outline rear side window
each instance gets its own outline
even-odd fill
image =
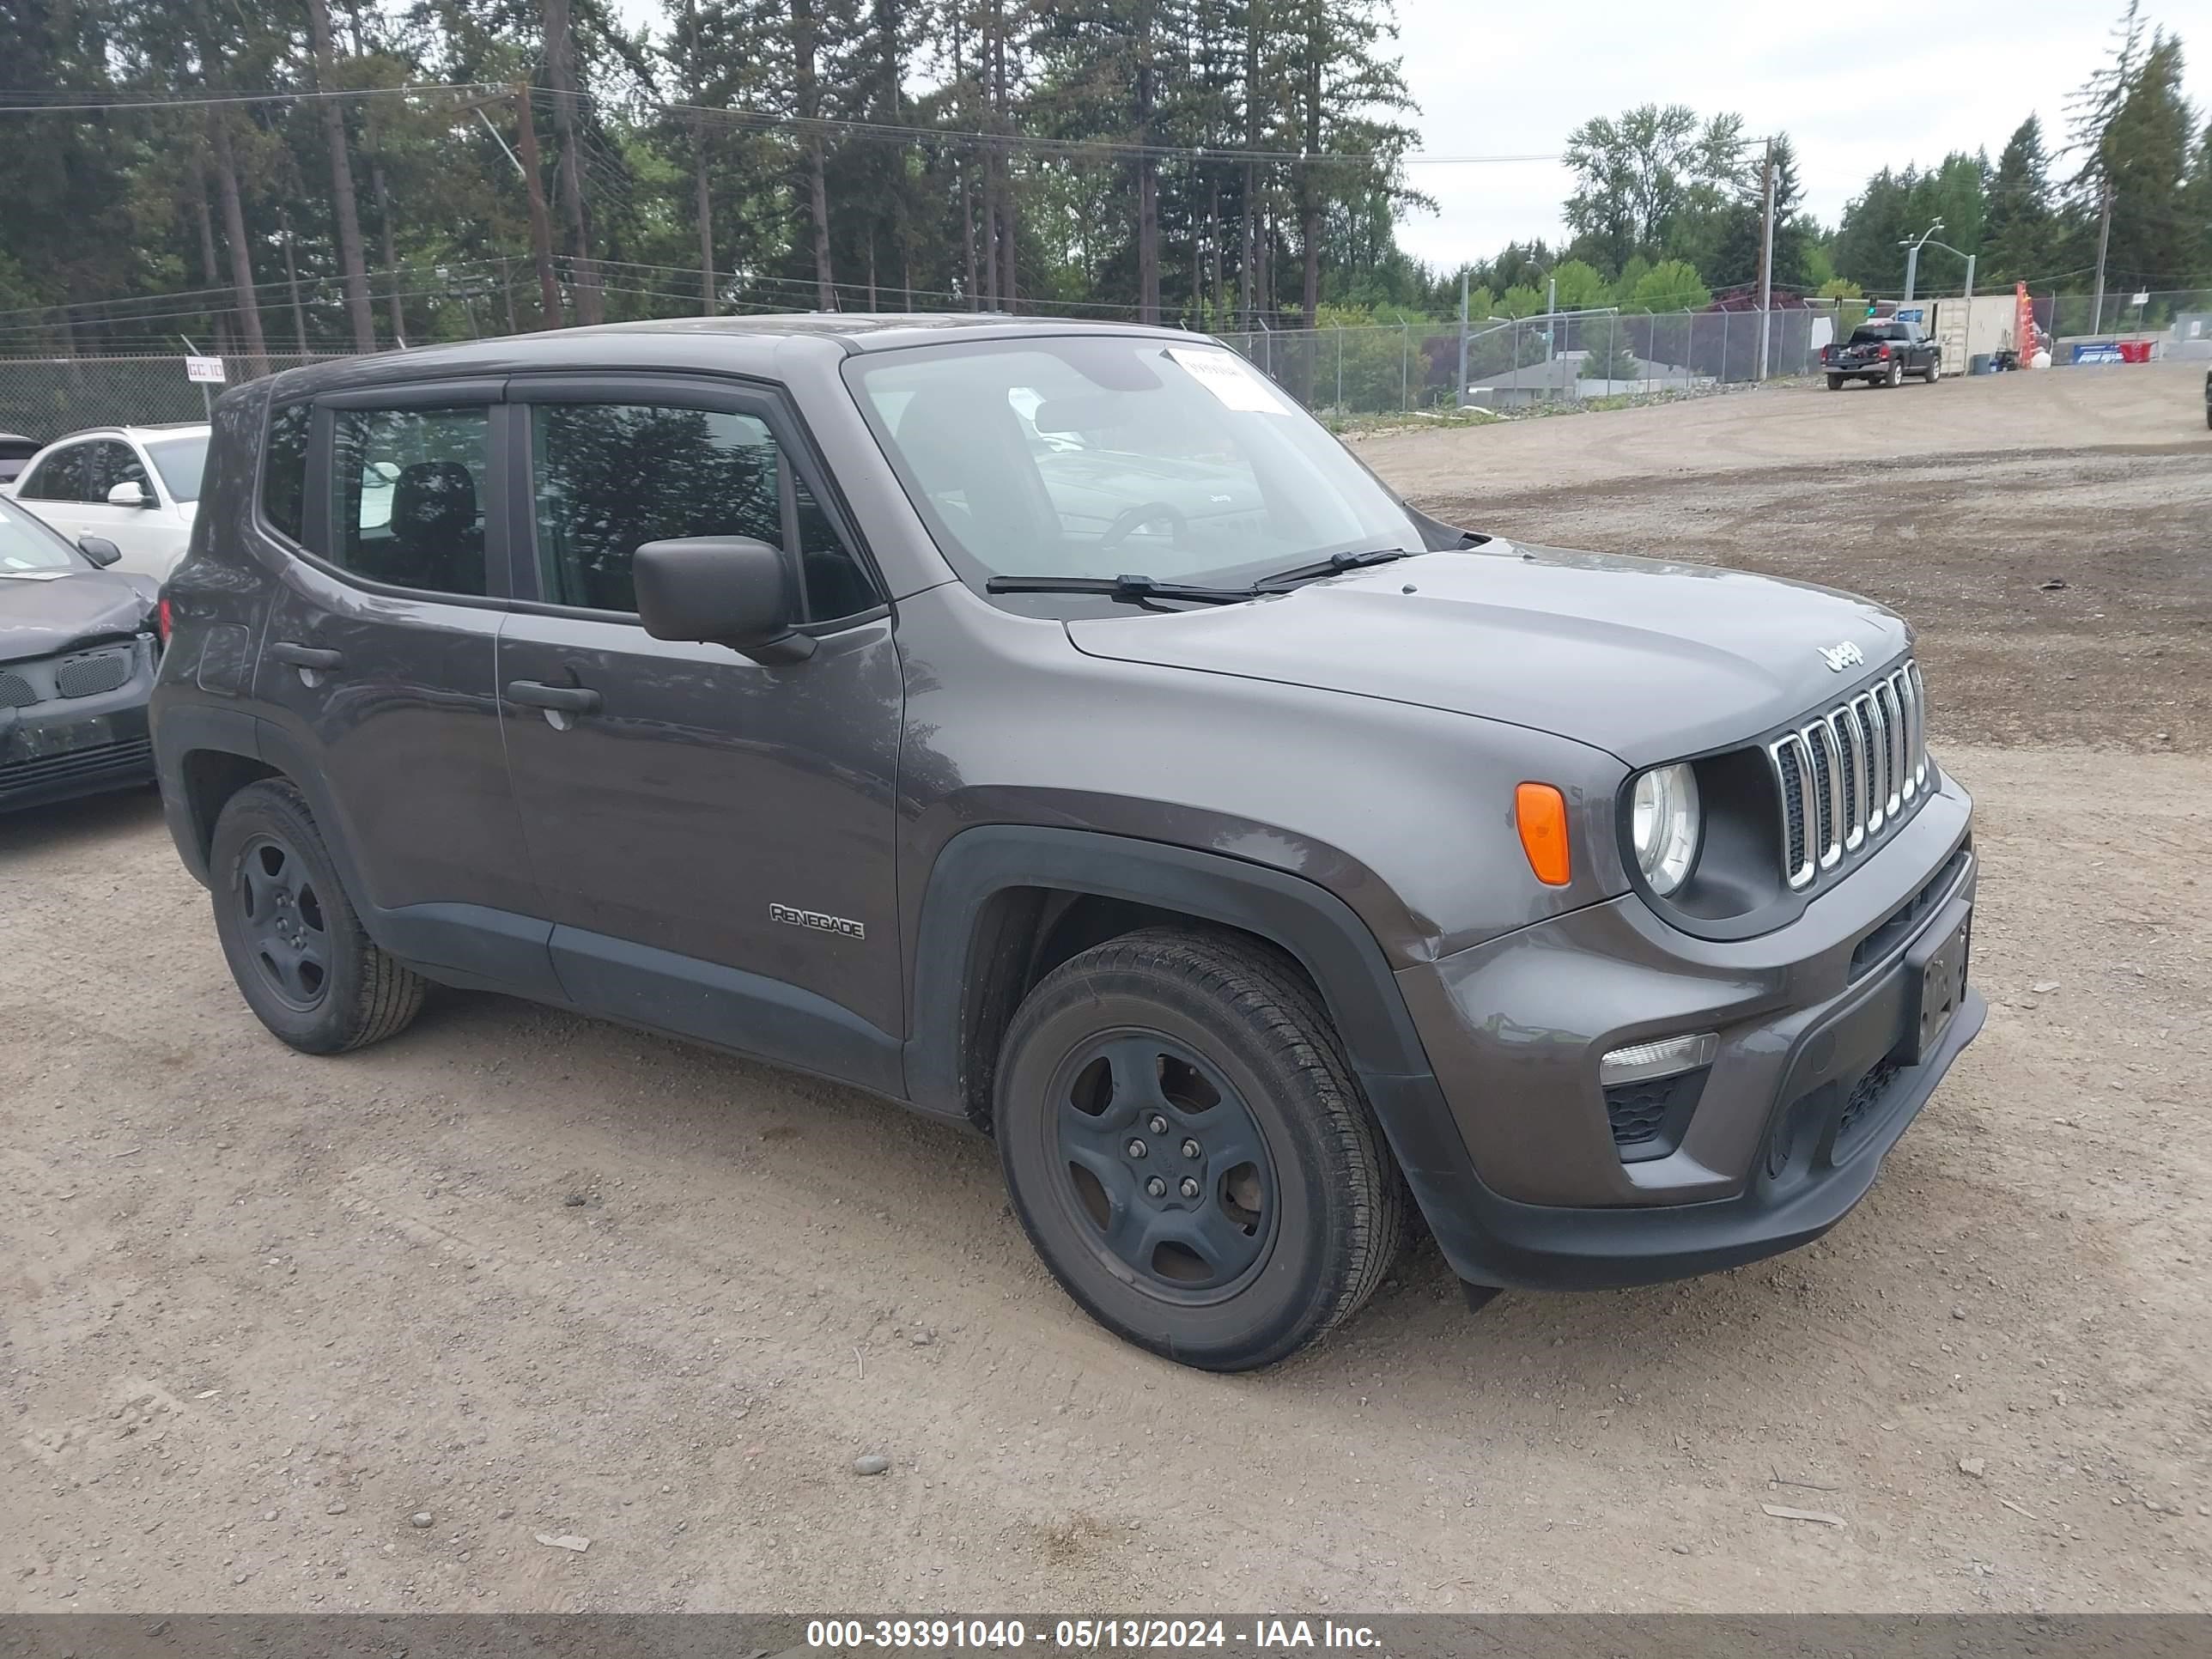
[[[678,537],[743,536],[786,549],[786,496],[788,492],[796,526],[805,620],[836,620],[875,606],[874,590],[825,513],[782,454],[769,424],[754,416],[673,406],[606,404],[541,404],[532,407],[532,434],[538,556],[544,595],[556,603],[626,613],[636,610],[631,569],[635,548],[647,542]]]
[[[153,486],[144,467],[130,445],[111,439],[86,446],[84,493],[81,499],[88,502],[106,503],[110,490],[125,483],[137,483],[148,501],[155,498]]]
[[[305,544],[306,481],[312,410],[307,404],[290,404],[274,410],[268,429],[262,468],[261,508],[269,524],[295,543]]]
[[[455,408],[349,409],[335,412],[331,467],[332,546],[324,555],[345,569],[370,580],[425,591],[468,596],[486,594],[484,507],[489,463],[489,413],[483,406]]]
[[[86,445],[75,445],[52,453],[29,473],[17,493],[24,499],[53,501],[76,502],[84,499]]]

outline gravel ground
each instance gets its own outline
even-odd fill
[[[2203,1609],[2212,1584],[2212,1362],[2202,1283],[2211,1257],[2212,757],[2207,756],[2208,447],[2193,378],[2155,368],[2052,373],[1865,394],[1771,390],[1686,405],[1371,441],[1370,458],[1426,501],[1528,538],[1720,561],[1860,587],[1908,609],[1921,626],[1942,758],[1978,793],[1985,867],[1975,966],[1992,1018],[1859,1211],[1814,1248],[1729,1274],[1635,1293],[1504,1298],[1471,1319],[1438,1260],[1417,1256],[1341,1338],[1271,1374],[1230,1380],[1189,1374],[1116,1344],[1079,1316],[1034,1263],[1004,1205],[988,1146],[856,1094],[498,998],[447,994],[402,1039],[340,1061],[307,1060],[265,1038],[229,985],[206,913],[142,793],[0,822],[0,1609],[1237,1607],[1473,1609]]]

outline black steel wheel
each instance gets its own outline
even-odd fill
[[[216,826],[210,860],[216,927],[234,980],[258,1017],[277,1037],[306,1052],[331,1054],[377,1041],[403,1029],[420,1009],[425,986],[417,975],[380,950],[364,931],[304,799],[290,783],[273,778],[248,786],[227,802]]]
[[[332,945],[322,899],[305,860],[283,841],[266,834],[255,836],[241,850],[235,871],[235,890],[231,898],[237,908],[252,963],[269,990],[296,1012],[312,1012],[328,994]]]
[[[1151,929],[1106,942],[1055,969],[1025,999],[1009,1028],[997,1079],[994,1124],[1014,1207],[1041,1257],[1068,1293],[1110,1330],[1154,1352],[1206,1370],[1237,1370],[1273,1364],[1352,1316],[1378,1285],[1399,1243],[1408,1199],[1317,1000],[1295,964],[1265,945],[1236,936]]]

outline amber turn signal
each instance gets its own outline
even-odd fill
[[[1571,860],[1565,804],[1561,791],[1547,783],[1522,782],[1516,790],[1516,817],[1518,834],[1530,866],[1540,882],[1555,886],[1566,885],[1571,879]]]

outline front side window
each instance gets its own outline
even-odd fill
[[[617,612],[635,611],[632,563],[636,547],[654,540],[690,537],[747,537],[781,549],[787,547],[787,522],[796,524],[805,620],[833,620],[873,606],[873,592],[827,517],[781,451],[771,428],[755,416],[667,405],[548,403],[531,408],[538,550],[543,593],[554,603]]]
[[[145,501],[150,503],[155,499],[153,485],[137,454],[127,443],[116,441],[103,441],[86,446],[86,471],[82,501],[106,504],[110,493],[116,486],[127,483],[138,484]]]
[[[859,356],[845,369],[908,495],[950,554],[988,574],[1104,577],[1135,573],[1171,581],[1246,580],[1352,551],[1422,549],[1421,532],[1403,507],[1313,420],[1237,355],[1213,345],[1095,335],[1009,343],[978,343]]]
[[[489,466],[489,414],[485,407],[336,410],[331,465],[332,562],[368,580],[437,592],[477,597],[486,593],[484,507]]]
[[[23,499],[72,503],[84,501],[88,445],[78,444],[53,453],[33,470],[17,492]]]

